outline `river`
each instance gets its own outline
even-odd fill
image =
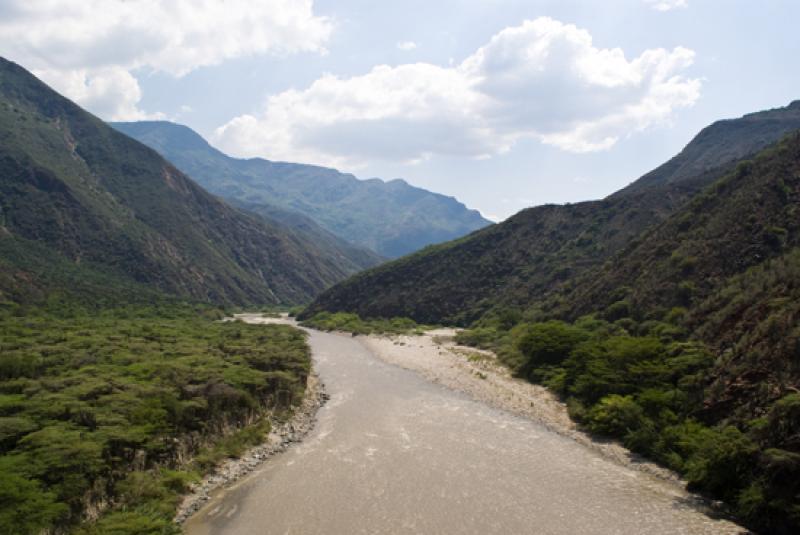
[[[251,475],[216,496],[184,525],[188,535],[415,533],[440,534],[710,534],[743,532],[737,525],[703,515],[678,485],[611,461],[591,449],[531,421],[498,410],[426,380],[416,373],[380,361],[356,337],[309,331],[316,369],[332,399],[319,411],[317,425],[304,442],[269,460]]]

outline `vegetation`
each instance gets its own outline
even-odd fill
[[[296,305],[298,306],[290,307],[287,312],[289,317],[296,317],[301,314],[305,307],[301,305]]]
[[[349,273],[353,263],[319,253],[301,234],[233,209],[205,192],[152,151],[105,126],[10,62],[0,60],[0,452],[0,533],[36,533],[58,524],[79,533],[171,533],[175,499],[196,475],[261,438],[269,429],[268,415],[288,408],[300,398],[310,366],[302,334],[288,327],[214,323],[220,313],[170,302],[175,296],[222,304],[296,304]],[[592,432],[621,439],[627,446],[682,473],[692,488],[724,501],[741,519],[766,532],[797,533],[800,527],[800,135],[794,134],[751,160],[743,160],[800,125],[800,105],[711,125],[676,158],[604,201],[528,209],[502,223],[368,271],[328,291],[299,315],[313,327],[358,333],[418,331],[418,322],[473,325],[458,337],[462,343],[492,348],[518,376],[549,386],[566,400],[572,417]],[[296,176],[298,185],[311,183],[307,168]],[[384,187],[407,191],[401,182]]]
[[[311,361],[302,332],[287,326],[254,326],[220,321],[222,309],[180,303],[183,298],[229,306],[262,303],[267,311],[304,301],[323,288],[357,269],[335,245],[319,250],[298,231],[239,212],[204,191],[151,150],[112,129],[45,86],[21,67],[0,58],[0,534],[37,534],[53,529],[81,534],[168,534],[178,532],[172,521],[178,499],[189,483],[226,457],[239,455],[250,445],[262,441],[274,419],[284,417],[302,397]]]
[[[190,300],[235,305],[264,304],[296,304],[308,301],[321,290],[362,268],[364,259],[354,260],[350,251],[295,230],[274,219],[268,221],[233,208],[207,192],[149,148],[120,133],[56,93],[19,66],[0,58],[0,243],[0,249],[17,251],[9,256],[2,256],[3,273],[0,277],[0,296],[45,299],[50,292],[68,290],[71,286],[58,278],[63,270],[49,268],[53,256],[76,279],[114,279],[114,285],[140,286]]]
[[[301,325],[325,331],[342,331],[357,334],[419,334],[433,327],[420,325],[407,318],[375,319],[362,319],[357,314],[321,312],[301,322]]]
[[[800,396],[792,393],[771,402],[763,416],[746,419],[734,417],[712,422],[705,414],[708,385],[716,373],[714,356],[708,347],[696,341],[687,341],[680,326],[658,321],[636,322],[628,318],[612,322],[589,316],[570,324],[558,321],[538,322],[521,322],[506,330],[501,326],[484,324],[458,335],[458,342],[484,345],[495,349],[502,360],[519,376],[549,386],[566,401],[572,417],[591,432],[620,439],[629,448],[675,470],[687,479],[690,488],[726,502],[739,518],[772,532],[790,532],[800,519],[798,506],[800,466],[796,435],[800,429]]]
[[[349,242],[376,252],[383,257],[394,258],[410,253],[430,244],[457,238],[490,224],[477,211],[468,209],[455,199],[414,187],[400,179],[387,182],[377,179],[363,181],[331,169],[316,166],[254,159],[243,160],[232,158],[215,149],[189,128],[166,122],[113,123],[115,128],[155,149],[210,191],[261,215],[308,228],[318,225],[324,228],[323,232],[314,231],[323,241],[332,239],[329,233]],[[376,263],[373,254],[370,266]]]
[[[559,296],[562,301],[549,303],[555,313],[572,317],[611,306],[615,301],[623,300],[629,304],[631,313],[640,317],[657,308],[667,309],[677,306],[690,307],[726,284],[727,279],[800,246],[800,135],[794,134],[777,145],[764,151],[756,158],[741,163],[730,173],[708,187],[661,225],[640,237],[617,259],[579,278]]]
[[[0,534],[36,534],[53,526],[70,527],[77,534],[165,534],[179,532],[172,522],[177,502],[189,483],[224,458],[241,454],[247,446],[262,441],[270,427],[270,421],[301,400],[310,366],[309,350],[302,332],[288,326],[213,321],[222,316],[220,310],[167,304],[153,308],[136,306],[87,312],[78,307],[37,309],[5,303],[0,310]]]

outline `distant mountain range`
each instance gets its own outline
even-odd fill
[[[375,254],[343,242],[298,215],[277,210],[257,216],[233,207],[210,194],[150,148],[122,134],[49,88],[20,66],[0,58],[0,282],[0,301],[39,302],[61,295],[112,302],[123,294],[128,299],[158,292],[194,300],[226,304],[289,304],[305,302],[332,284],[382,259]]]
[[[468,209],[456,199],[414,187],[399,178],[388,182],[377,179],[361,180],[333,169],[309,165],[269,161],[260,158],[238,159],[230,157],[209,145],[202,137],[187,127],[168,122],[111,123],[116,129],[151,147],[211,192],[257,213],[274,214],[276,209],[302,214],[344,240],[372,250],[385,257],[394,258],[410,253],[428,245],[460,237],[491,224],[476,211]]]
[[[717,122],[701,131],[680,154],[624,189],[603,200],[566,205],[547,205],[526,209],[505,221],[458,240],[438,245],[362,273],[328,290],[308,310],[308,314],[322,310],[355,312],[367,317],[407,316],[422,322],[468,324],[494,307],[510,305],[528,307],[566,291],[578,295],[571,287],[581,281],[592,281],[605,262],[610,261],[608,269],[614,271],[626,249],[643,240],[651,241],[646,233],[674,215],[695,196],[734,168],[743,159],[748,158],[800,127],[800,100],[787,107],[751,114],[739,119]],[[594,297],[605,303],[610,294],[600,292]],[[589,302],[580,310],[588,310],[593,305]]]

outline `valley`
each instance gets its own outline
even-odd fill
[[[700,501],[685,492],[679,484],[612,460],[534,420],[498,410],[396,365],[420,349],[414,336],[387,341],[399,351],[391,364],[378,357],[374,344],[383,342],[380,337],[357,337],[311,330],[309,340],[316,366],[330,399],[320,410],[315,428],[302,443],[268,461],[250,476],[219,494],[185,524],[188,535],[278,533],[402,533],[525,533],[534,525],[538,533],[654,533],[731,534],[744,532],[736,524],[704,515]],[[276,321],[252,315],[239,316],[253,323]],[[380,353],[391,356],[391,346]],[[394,346],[398,341],[415,347]]]
[[[788,17],[791,2],[772,3],[762,23],[694,0],[637,0],[603,7],[613,16],[594,17],[595,2],[510,2],[501,9],[468,2],[430,19],[417,15],[449,2],[421,2],[413,10],[351,2],[123,2],[10,2],[0,10],[0,100],[0,535],[214,535],[278,533],[726,534],[793,535],[800,532],[800,111],[796,75],[764,32]],[[415,16],[402,35],[377,30],[362,20],[379,12],[394,26],[409,11]],[[593,42],[590,29],[554,18],[559,9],[604,27]],[[767,62],[739,49],[743,41],[754,50],[770,41]],[[604,49],[622,30],[637,45],[636,58],[625,41]],[[700,53],[684,45],[708,38],[715,42]],[[730,55],[715,48],[726,31]],[[407,40],[428,28],[427,42]]]

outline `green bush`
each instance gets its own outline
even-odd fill
[[[288,312],[289,317],[295,317],[295,318],[301,314],[305,308],[304,306],[294,306],[289,309]]]
[[[86,526],[77,531],[77,535],[178,535],[182,533],[180,527],[169,519],[148,512],[130,511],[118,511],[106,515],[93,525]]]
[[[10,472],[6,463],[0,463],[0,535],[38,535],[67,516],[68,508],[65,504],[57,502],[55,494],[43,490],[39,482]]]
[[[642,322],[629,317],[623,301],[603,318],[585,315],[570,325],[561,321],[521,322],[509,329],[501,328],[495,312],[457,337],[461,343],[495,350],[501,362],[524,378],[550,387],[565,399],[570,417],[590,431],[620,439],[626,446],[680,473],[693,489],[726,503],[732,513],[766,533],[793,533],[791,526],[800,525],[800,394],[789,392],[793,370],[785,367],[769,371],[785,386],[784,395],[775,400],[776,388],[759,387],[752,390],[762,408],[754,419],[746,420],[750,407],[743,407],[721,420],[706,400],[725,399],[727,383],[711,383],[721,368],[730,380],[761,361],[758,374],[773,361],[744,355],[735,369],[726,356],[719,359],[704,343],[690,339],[687,324],[700,321],[723,329],[741,322],[749,329],[730,341],[734,352],[754,351],[757,356],[769,347],[781,352],[779,362],[795,362],[800,352],[800,330],[796,328],[797,300],[784,295],[797,289],[799,253],[776,265],[779,270],[768,286],[760,270],[755,270],[713,299],[723,304],[701,312],[680,307],[650,311]],[[677,299],[688,305],[697,295],[693,282],[679,284]],[[759,317],[740,317],[743,302],[763,300]],[[694,263],[677,254],[674,263],[681,269]],[[779,287],[782,291],[761,295],[765,288]],[[754,345],[752,340],[768,340]],[[781,316],[772,310],[784,310]]]
[[[501,332],[494,328],[490,327],[478,327],[471,329],[466,329],[457,333],[455,340],[459,344],[471,346],[483,349],[493,349],[501,336]]]
[[[623,396],[612,394],[603,398],[590,409],[586,422],[590,430],[597,433],[613,436],[625,436],[630,433],[641,428],[645,420],[644,411],[630,396]]]
[[[686,463],[685,473],[690,488],[709,493],[726,501],[735,502],[741,490],[746,487],[751,475],[758,450],[758,445],[732,425],[716,429],[706,429],[692,437],[689,447],[692,451]]]
[[[514,371],[520,376],[530,378],[532,373],[542,366],[557,365],[566,359],[577,345],[584,341],[588,336],[585,331],[560,321],[552,321],[544,323],[521,324],[513,329],[511,333],[514,345],[521,353],[525,359],[521,367]]]
[[[603,313],[603,317],[610,321],[615,321],[624,318],[629,317],[631,313],[631,306],[629,302],[625,300],[620,300],[607,307]]]

